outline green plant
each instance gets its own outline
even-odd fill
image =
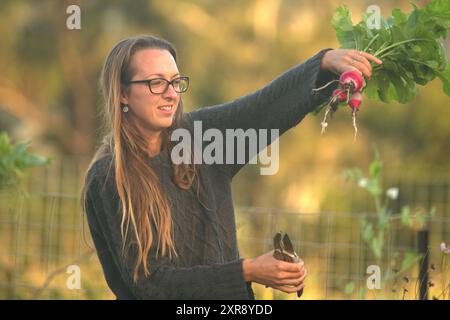
[[[450,246],[446,246],[444,242],[440,244],[441,258],[441,286],[442,290],[438,295],[433,297],[433,299],[437,300],[441,299],[446,300],[450,300],[450,281],[448,284],[447,281],[447,273],[449,272],[450,266],[450,261],[447,261],[449,256],[450,256]]]
[[[21,179],[30,168],[45,165],[50,163],[51,159],[37,156],[31,154],[27,152],[30,142],[12,144],[8,135],[6,132],[0,132],[0,192],[8,188],[18,188]]]
[[[361,53],[368,52],[380,60],[372,69],[372,76],[367,80],[353,70],[348,70],[342,74],[340,80],[334,80],[316,90],[320,90],[332,83],[339,81],[340,89],[333,92],[329,100],[314,110],[316,116],[324,107],[326,109],[322,123],[322,134],[328,125],[327,118],[328,114],[332,114],[342,105],[349,105],[352,110],[352,116],[355,138],[357,133],[356,114],[362,103],[362,93],[366,92],[370,99],[387,103],[394,101],[405,103],[412,101],[416,93],[416,85],[425,85],[437,77],[442,81],[444,93],[450,97],[450,64],[447,59],[442,40],[446,38],[450,27],[450,0],[433,0],[422,8],[417,8],[414,4],[412,12],[406,14],[397,8],[392,11],[392,16],[386,19],[380,17],[380,25],[375,27],[368,23],[368,19],[373,16],[364,15],[362,21],[353,26],[350,8],[343,6],[337,8],[332,20],[332,24],[341,47],[345,49],[356,49]],[[352,86],[343,86],[342,76],[346,73],[352,74]]]
[[[350,10],[346,7],[342,6],[337,9],[333,18],[332,23],[342,48],[361,50],[370,53],[383,61],[383,64],[374,66],[372,77],[368,81],[365,90],[370,99],[382,101],[388,103],[395,100],[401,103],[407,103],[414,98],[416,91],[416,84],[424,85],[438,76],[443,84],[443,91],[450,97],[450,65],[447,60],[444,47],[441,40],[447,37],[450,26],[450,2],[446,0],[433,0],[422,8],[417,8],[414,4],[412,12],[406,14],[397,8],[392,11],[392,16],[386,19],[380,18],[380,28],[374,28],[368,25],[367,21],[369,17],[365,15],[360,23],[353,25]]]
[[[416,208],[412,209],[408,206],[403,206],[400,213],[395,213],[391,210],[389,205],[391,201],[397,199],[399,190],[396,188],[390,188],[384,189],[382,185],[381,176],[383,165],[377,150],[375,148],[375,157],[369,167],[367,175],[366,176],[360,168],[346,169],[343,172],[345,179],[350,180],[368,192],[374,201],[376,216],[373,220],[365,216],[361,217],[361,232],[363,241],[369,246],[370,250],[374,257],[378,266],[382,266],[383,253],[387,238],[391,229],[391,224],[396,220],[401,220],[403,226],[413,230],[424,229],[435,214],[434,206],[429,212],[422,208]],[[383,282],[393,281],[394,288],[398,278],[402,276],[406,279],[405,273],[413,267],[416,263],[422,259],[422,255],[412,251],[406,251],[398,269],[392,269],[391,266],[395,264],[395,260],[399,255],[396,251],[393,255],[392,261],[388,261],[383,278]],[[355,286],[350,283],[344,289],[346,294],[351,294]],[[403,298],[408,289],[403,286]],[[363,291],[364,296],[366,291]]]

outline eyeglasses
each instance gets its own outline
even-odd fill
[[[171,85],[177,93],[183,93],[187,91],[189,84],[189,77],[179,77],[169,81],[163,78],[157,78],[145,80],[136,80],[127,82],[128,84],[137,83],[146,83],[148,86],[151,93],[156,94],[161,94],[165,93],[170,85]]]

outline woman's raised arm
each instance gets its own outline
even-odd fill
[[[280,135],[297,124],[310,112],[329,98],[337,85],[331,85],[320,91],[313,91],[314,88],[320,87],[332,80],[338,79],[338,75],[322,68],[322,61],[325,53],[332,49],[324,49],[303,63],[290,69],[260,89],[254,92],[227,103],[201,108],[188,113],[191,122],[200,121],[203,131],[211,128],[220,130],[225,137],[226,129],[256,129],[278,129]],[[234,176],[243,165],[235,159],[234,163],[224,165],[230,175]],[[257,153],[271,143],[266,139],[270,143],[263,144],[258,143]],[[247,152],[245,164],[254,156],[254,152]],[[224,145],[224,154],[228,153]]]

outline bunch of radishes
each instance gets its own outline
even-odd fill
[[[339,83],[339,88],[333,91],[332,95],[327,105],[328,106],[325,113],[324,118],[321,124],[322,128],[322,135],[328,125],[327,120],[328,115],[332,116],[332,114],[336,111],[339,104],[344,103],[348,105],[352,110],[353,126],[355,130],[355,140],[357,132],[356,119],[356,113],[360,108],[362,101],[362,96],[361,94],[366,84],[362,75],[357,70],[347,70],[341,74],[339,80],[333,80],[322,87],[314,90],[315,91],[321,90],[323,89],[332,83],[338,81]]]

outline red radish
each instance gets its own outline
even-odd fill
[[[337,97],[338,101],[341,102],[346,101],[347,99],[347,92],[345,90],[339,89],[333,90],[332,97]]]
[[[340,104],[345,103],[349,105],[352,109],[353,126],[355,130],[355,134],[354,139],[356,140],[357,131],[356,120],[356,113],[360,108],[362,101],[362,96],[361,94],[366,84],[362,75],[356,70],[351,69],[346,71],[341,74],[339,80],[333,80],[321,87],[313,90],[314,91],[319,91],[324,89],[334,82],[339,82],[340,88],[334,90],[326,106],[326,111],[322,122],[321,123],[322,129],[321,133],[323,134],[328,124],[327,120],[329,115],[331,120],[333,114],[337,109]]]
[[[358,111],[362,102],[362,95],[358,92],[357,92],[353,94],[349,100],[348,105],[354,110]]]
[[[353,93],[361,91],[365,84],[364,85],[364,80],[362,76],[355,70],[348,70],[344,72],[340,76],[339,80],[340,86],[344,89],[348,89]]]

